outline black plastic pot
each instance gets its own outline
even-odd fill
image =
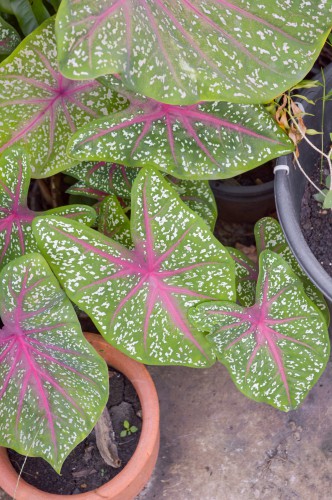
[[[302,173],[293,163],[293,155],[288,155],[278,159],[277,164],[279,168],[285,166],[289,168],[289,174],[284,170],[277,170],[275,176],[275,194],[278,217],[288,242],[299,263],[311,280],[322,292],[331,304],[332,300],[332,279],[326,272],[312,253],[304,238],[300,225],[300,217],[301,203],[307,181]],[[301,100],[305,112],[313,115],[305,116],[304,120],[307,128],[318,130],[322,130],[322,105],[323,87],[317,87],[302,93],[309,99],[317,103],[313,105]],[[300,159],[301,164],[306,173],[310,175],[319,158],[319,154],[303,140],[299,145]],[[331,142],[330,135],[332,131],[332,101],[325,101],[324,122],[324,143],[326,148]],[[324,70],[326,86],[325,91],[327,94],[332,88],[332,63]],[[314,135],[309,138],[317,147],[321,148],[322,135]]]
[[[244,223],[255,223],[261,218],[270,214],[275,211],[274,184],[273,180],[266,183],[252,186],[232,185],[227,184],[220,181],[209,181],[214,194],[220,219],[229,222]]]

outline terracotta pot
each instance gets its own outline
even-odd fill
[[[53,500],[57,499],[98,500],[102,499],[117,500],[132,500],[143,488],[151,476],[157,459],[159,448],[159,405],[158,398],[154,384],[145,366],[129,358],[105,342],[101,336],[86,332],[86,338],[107,363],[127,377],[135,388],[141,404],[143,421],[140,439],[135,452],[126,466],[115,478],[93,491],[75,495],[59,495],[44,492],[28,484],[22,479],[18,479],[18,475],[8,458],[6,448],[0,448],[0,486],[11,496],[18,500]]]

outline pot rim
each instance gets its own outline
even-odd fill
[[[327,273],[313,254],[304,237],[299,223],[292,212],[292,201],[285,197],[284,193],[288,188],[289,182],[288,175],[283,171],[277,171],[275,181],[275,195],[278,218],[283,229],[287,241],[293,253],[301,267],[315,285],[329,301],[332,301],[332,277]],[[281,164],[286,164],[284,160]],[[290,161],[287,158],[287,163]]]
[[[228,194],[237,195],[241,197],[256,197],[259,195],[264,195],[268,193],[273,193],[274,189],[274,180],[269,181],[261,184],[248,186],[224,184],[218,180],[214,180],[210,185],[215,195],[222,194]],[[216,181],[219,184],[215,185]]]
[[[8,457],[6,448],[0,446],[0,485],[6,492],[17,500],[53,500],[72,499],[99,500],[103,498],[111,500],[132,500],[143,488],[152,474],[158,455],[160,438],[159,433],[159,420],[160,414],[158,397],[154,383],[145,366],[130,358],[109,344],[98,334],[85,332],[85,336],[90,343],[105,360],[110,365],[128,378],[134,387],[140,400],[142,411],[142,428],[140,438],[136,450],[127,464],[113,479],[96,489],[91,491],[75,495],[61,495],[44,492],[26,482],[22,478],[18,480],[18,474],[13,467]]]
[[[275,171],[275,196],[278,218],[283,229],[287,241],[298,262],[310,279],[329,301],[332,301],[332,277],[326,272],[312,252],[303,235],[299,220],[296,215],[296,210],[291,192],[290,182],[290,175],[286,169]],[[293,159],[293,155],[291,154],[278,158],[276,166],[287,166],[289,170],[294,168]],[[303,93],[308,99],[313,100],[317,99],[322,93],[322,87],[316,87]],[[332,62],[324,71],[326,84],[330,89],[332,86]],[[311,105],[305,100],[299,101],[306,113]]]

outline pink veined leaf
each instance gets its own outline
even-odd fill
[[[117,77],[102,78],[103,83],[130,101],[129,107],[108,117],[96,120],[82,128],[72,136],[68,144],[68,153],[76,159],[97,161],[102,157],[106,161],[119,163],[131,167],[151,166],[178,178],[187,180],[227,178],[251,169],[273,158],[294,150],[293,146],[284,132],[278,127],[273,119],[263,106],[255,105],[232,104],[225,102],[201,102],[195,105],[183,106],[164,104],[128,91]]]
[[[0,67],[0,82],[1,86],[0,103],[0,119],[4,124],[0,131],[0,154],[15,143],[27,143],[31,157],[32,173],[34,177],[46,177],[78,163],[66,155],[65,148],[71,134],[90,120],[107,115],[110,109],[122,109],[124,103],[110,90],[105,92],[105,87],[95,80],[80,82],[67,79],[59,71],[56,56],[56,43],[54,29],[54,18],[50,18],[22,42]]]
[[[122,207],[126,208],[130,203],[132,185],[140,170],[140,168],[125,167],[121,165],[104,162],[84,162],[69,169],[67,173],[80,181],[66,191],[71,194],[79,194],[102,201],[109,194],[116,195]],[[203,181],[181,180],[167,174],[166,179],[178,193],[183,201],[195,212],[202,217],[213,231],[217,216],[217,209],[213,193],[207,181]]]
[[[332,15],[331,5],[327,2],[293,0],[279,3],[274,0],[248,1],[210,0],[104,0],[97,2],[93,0],[62,0],[57,17],[57,32],[60,66],[62,72],[69,78],[88,78],[109,74],[120,73],[126,85],[151,98],[171,104],[192,104],[202,100],[259,103],[268,102],[304,78],[312,66],[330,30]]]
[[[241,251],[231,247],[227,247],[227,249],[233,259],[235,266],[237,296],[237,302],[244,307],[249,307],[255,304],[256,286],[258,275],[258,266],[252,261]]]
[[[97,161],[95,162],[83,162],[76,165],[69,169],[67,173],[85,184],[89,188],[109,194],[114,194],[119,198],[130,200],[131,196],[131,191],[133,183],[141,168],[124,167],[123,165],[101,161]]]
[[[327,325],[329,325],[330,319],[329,309],[323,295],[313,284],[308,277],[303,271],[293,254],[286,240],[280,225],[276,220],[270,217],[266,217],[259,220],[256,224],[254,230],[257,249],[259,255],[263,250],[268,249],[281,255],[291,267],[292,269],[301,280],[303,284],[305,292],[308,296],[317,306],[323,314],[326,320]]]
[[[209,366],[214,360],[214,354],[206,341],[205,336],[190,326],[187,317],[188,308],[204,300],[217,300],[224,297],[231,301],[234,297],[234,274],[232,261],[223,247],[213,236],[200,218],[187,208],[167,182],[157,171],[142,169],[134,183],[132,199],[131,233],[134,249],[128,249],[99,233],[74,222],[47,217],[35,221],[34,230],[39,246],[71,300],[87,313],[107,340],[125,353],[143,362],[154,364],[179,364],[191,366]]]
[[[203,331],[209,331],[208,340],[216,347],[218,359],[227,367],[236,386],[247,396],[257,401],[265,402],[281,410],[286,411],[296,408],[303,400],[323,372],[329,357],[329,341],[327,327],[323,316],[319,310],[304,293],[301,282],[283,258],[266,249],[260,254],[259,265],[260,269],[257,286],[256,303],[249,307],[245,308],[230,302],[203,303],[192,309],[189,314],[194,325]]]
[[[69,187],[66,191],[67,194],[71,194],[77,196],[84,196],[84,197],[93,199],[97,200],[97,204],[98,204],[104,200],[109,194],[109,193],[92,188],[86,185],[84,182],[79,181]]]
[[[115,195],[107,195],[103,201],[99,204],[98,223],[98,231],[118,242],[128,248],[132,248],[133,244],[132,243],[130,228],[130,222],[120,203]]]
[[[27,198],[30,181],[30,169],[26,152],[21,147],[13,146],[4,152],[0,158],[0,269],[8,262],[21,255],[38,250],[36,242],[32,234],[31,225],[34,218],[40,214],[29,209],[27,203]],[[91,225],[95,222],[96,216],[94,209],[88,206],[80,205],[69,205],[43,212],[52,215],[59,215],[77,220],[86,224]]]
[[[63,462],[72,449],[90,433],[106,404],[108,395],[108,370],[104,362],[84,338],[74,310],[45,261],[39,254],[30,254],[19,258],[7,265],[0,274],[0,313],[4,325],[0,332],[0,445],[12,448],[22,454],[32,456],[40,456],[50,463],[59,474]]]
[[[16,30],[1,17],[0,18],[0,57],[9,55],[16,47],[20,42],[20,37]]]

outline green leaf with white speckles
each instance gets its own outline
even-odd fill
[[[255,302],[256,284],[258,277],[258,265],[252,261],[241,251],[232,247],[227,247],[227,249],[234,261],[235,265],[237,300],[239,304],[245,307],[252,306]]]
[[[102,81],[130,101],[129,107],[108,117],[96,120],[79,130],[70,140],[68,146],[68,153],[77,159],[98,161],[102,157],[105,161],[116,162],[131,167],[152,166],[178,178],[191,180],[228,178],[244,172],[280,155],[293,151],[294,145],[273,119],[263,106],[234,104],[222,102],[204,102],[190,106],[180,106],[166,105],[128,91],[118,78],[108,77]]]
[[[332,7],[329,1],[312,0],[308,3],[301,0],[289,0],[282,2],[271,0],[162,0],[79,0],[63,0],[57,16],[57,30],[60,64],[61,71],[69,78],[86,78],[109,74],[120,73],[126,85],[154,99],[172,104],[192,104],[202,100],[218,100],[260,103],[269,101],[304,78],[313,65],[330,30],[332,21]]]
[[[260,219],[256,224],[254,230],[257,249],[259,255],[263,250],[268,249],[282,256],[301,280],[303,284],[305,292],[322,312],[328,326],[330,321],[330,315],[329,310],[323,295],[315,286],[301,268],[287,243],[280,225],[275,219],[268,217]]]
[[[20,37],[16,30],[1,17],[0,18],[0,57],[5,55],[9,55],[16,47],[20,42]]]
[[[84,181],[78,181],[70,186],[66,191],[67,194],[75,195],[75,197],[83,197],[87,199],[93,203],[92,200],[98,200],[94,207],[100,203],[104,199],[110,194],[90,187],[86,185]]]
[[[265,402],[283,411],[294,409],[303,401],[309,391],[317,381],[326,367],[330,350],[328,333],[324,318],[318,309],[304,293],[302,283],[282,257],[266,249],[259,257],[260,271],[257,285],[256,302],[252,307],[244,308],[231,302],[207,303],[201,304],[191,310],[189,315],[194,324],[203,331],[209,331],[208,339],[216,349],[218,358],[228,369],[236,386],[247,396],[257,401]]]
[[[41,251],[47,259],[71,300],[90,316],[106,340],[130,356],[149,364],[178,364],[200,367],[207,366],[214,362],[215,357],[203,334],[190,326],[186,316],[188,308],[204,300],[231,300],[235,299],[234,266],[232,260],[222,245],[216,240],[203,221],[186,207],[167,182],[158,172],[142,169],[133,186],[131,234],[135,249],[130,250],[101,234],[74,222],[51,218],[41,218],[34,223],[34,231]]]
[[[0,274],[0,314],[4,325],[0,332],[0,444],[13,449],[24,455],[42,457],[60,473],[62,464],[72,449],[90,433],[106,405],[108,394],[108,372],[106,364],[84,338],[74,310],[45,261],[39,254],[30,254],[19,258],[6,266]]]
[[[128,218],[115,195],[108,195],[101,203],[99,206],[98,225],[98,231],[118,242],[128,248],[132,248],[133,246],[130,229],[130,222]]]
[[[26,38],[0,66],[0,147],[0,153],[15,143],[25,143],[30,153],[33,177],[46,177],[78,163],[66,154],[66,145],[71,134],[91,120],[107,115],[110,110],[121,109],[125,106],[123,98],[119,98],[111,89],[107,91],[103,85],[94,80],[81,82],[68,80],[59,73],[56,56],[56,47],[54,29],[54,18],[51,18]]]
[[[80,181],[84,181],[86,186],[95,190],[98,191],[110,194],[114,194],[119,198],[129,200],[131,197],[131,193],[132,185],[140,170],[140,168],[125,167],[121,165],[113,163],[109,163],[104,161],[98,161],[94,162],[83,162],[76,165],[68,170],[67,173]]]
[[[36,243],[31,230],[31,224],[34,218],[42,213],[40,212],[34,212],[28,208],[27,200],[30,181],[30,169],[27,155],[24,149],[17,146],[12,146],[1,155],[0,160],[0,269],[7,263],[16,258],[26,253],[38,251]],[[92,225],[95,222],[96,216],[95,210],[91,207],[83,205],[68,205],[44,212],[44,214],[59,215],[77,220],[88,225]]]
[[[125,167],[122,165],[112,163],[102,162],[84,162],[73,167],[66,172],[80,181],[67,190],[68,193],[75,194],[80,194],[101,200],[108,194],[114,194],[122,201],[130,200],[132,185],[141,168]],[[194,211],[203,218],[213,231],[217,216],[217,209],[213,193],[207,181],[201,181],[181,180],[171,176],[166,176],[167,180],[178,193],[183,201]]]
[[[182,201],[184,201],[187,206],[201,217],[207,224],[212,231],[214,230],[218,212],[214,196],[209,184],[207,181],[193,180],[184,180],[178,179],[169,175],[165,177],[167,180],[179,195]]]

